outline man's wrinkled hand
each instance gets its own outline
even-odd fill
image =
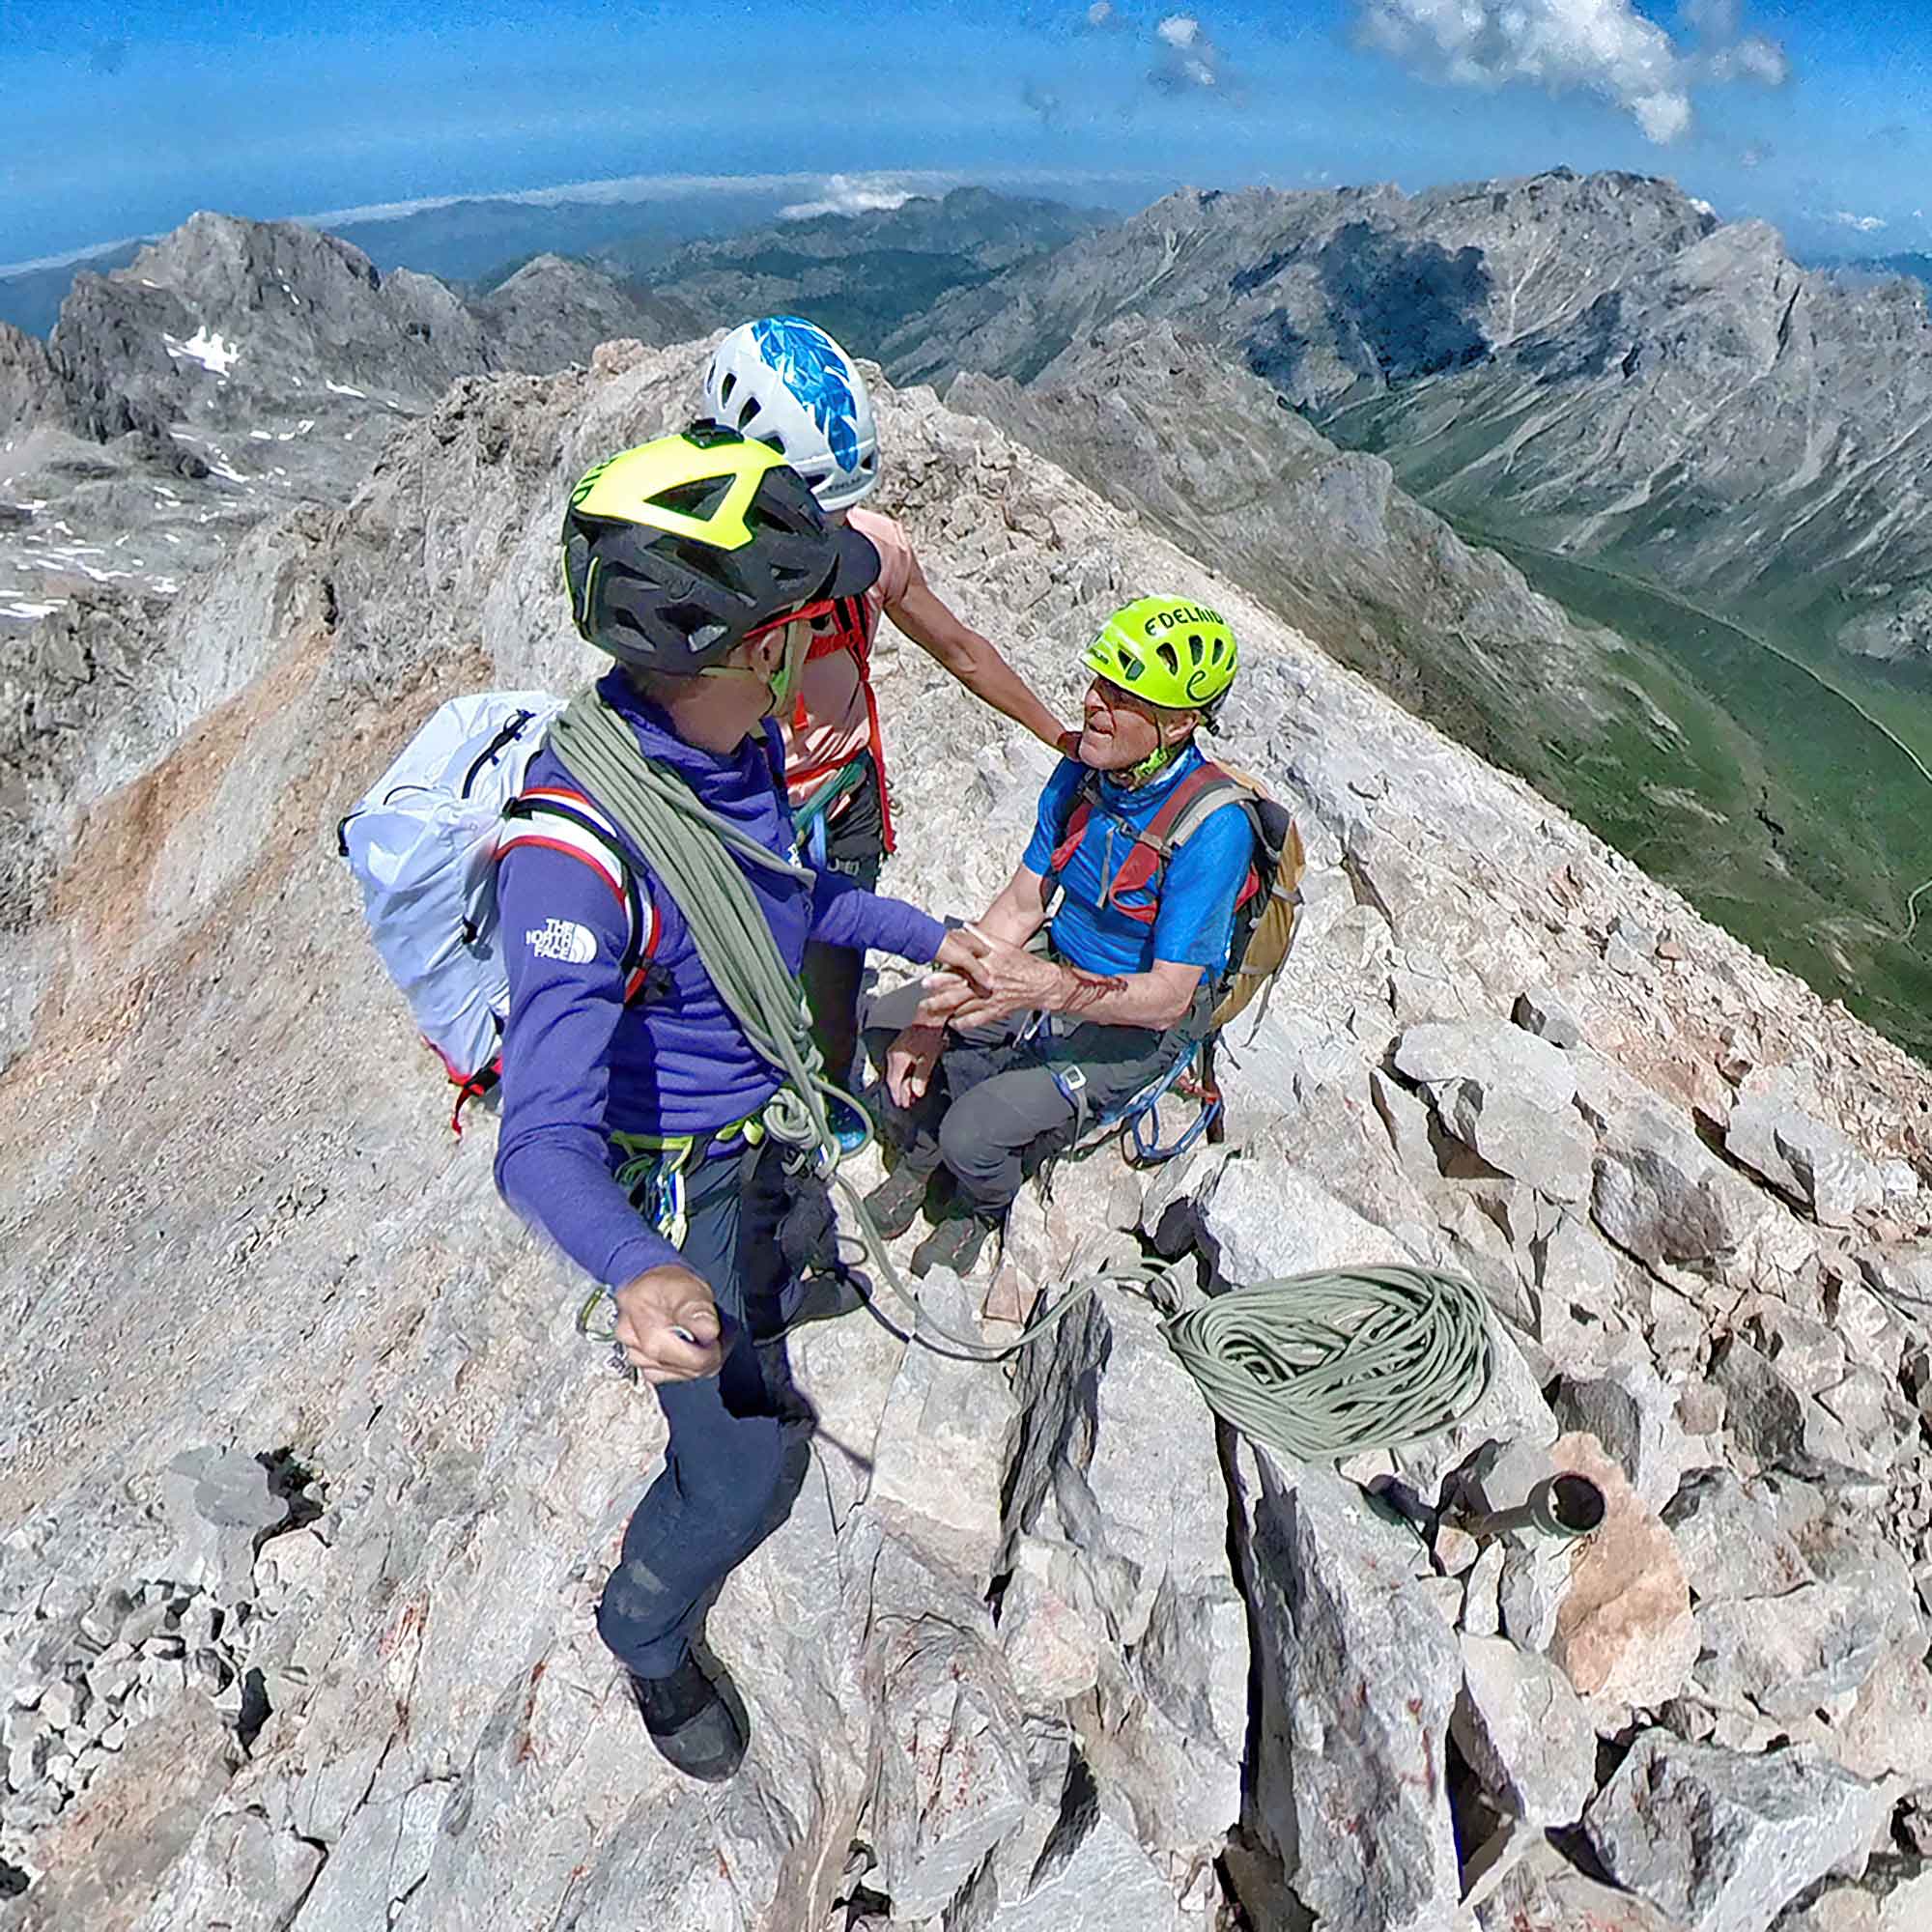
[[[668,1264],[643,1271],[616,1291],[615,1338],[629,1363],[651,1384],[696,1379],[717,1374],[723,1362],[722,1324],[710,1288],[699,1275],[680,1264]]]
[[[960,1031],[997,1023],[1016,1012],[1043,1009],[1051,1010],[1065,990],[1066,976],[1062,968],[1037,954],[999,940],[982,940],[984,950],[975,961],[969,979],[951,972],[928,977],[917,1022],[923,1025],[949,1025]]]
[[[899,1032],[888,1051],[886,1063],[886,1084],[893,1100],[901,1107],[909,1107],[925,1094],[943,1049],[944,1032],[943,1027],[915,1024]]]

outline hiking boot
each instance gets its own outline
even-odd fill
[[[732,1708],[689,1651],[682,1662],[668,1676],[645,1677],[627,1671],[630,1691],[655,1747],[668,1762],[686,1776],[702,1782],[723,1782],[737,1773],[746,1752],[747,1735]]]
[[[966,1211],[943,1222],[917,1246],[911,1260],[911,1272],[922,1279],[934,1267],[948,1267],[962,1277],[971,1272],[987,1239],[999,1233],[1000,1221]]]
[[[930,1176],[915,1172],[903,1161],[885,1179],[865,1197],[865,1206],[881,1238],[888,1242],[895,1240],[908,1232],[921,1212],[927,1192]]]

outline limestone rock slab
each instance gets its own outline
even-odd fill
[[[1690,1932],[1766,1932],[1783,1906],[1839,1862],[1861,1855],[1889,1806],[1885,1792],[1801,1748],[1751,1758],[1712,1746],[1687,1745],[1657,1729],[1639,1734],[1628,1757],[1584,1815],[1584,1831],[1612,1880],[1684,1921]]]

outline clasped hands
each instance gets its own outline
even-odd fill
[[[888,1091],[898,1105],[909,1105],[925,1094],[949,1027],[960,1031],[994,1024],[1015,1012],[1050,1006],[1065,985],[1065,970],[1037,954],[969,926],[949,933],[936,957],[937,969],[924,982],[925,994],[914,1022],[897,1036],[888,1053],[885,1074]]]

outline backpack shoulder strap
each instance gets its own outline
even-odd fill
[[[617,830],[607,814],[582,792],[563,786],[535,787],[511,800],[504,808],[504,829],[498,839],[496,856],[498,863],[511,851],[525,845],[563,852],[590,867],[605,882],[626,913],[628,937],[620,967],[626,978],[626,999],[635,997],[661,937],[661,924],[654,906],[642,891]]]
[[[1057,840],[1045,878],[1047,888],[1051,893],[1080,844],[1098,800],[1099,774],[1088,770],[1083,774],[1070,798],[1057,833]]]
[[[1148,825],[1143,836],[1166,859],[1179,850],[1210,816],[1224,805],[1235,802],[1244,805],[1253,822],[1256,794],[1252,787],[1217,765],[1206,760],[1183,781]]]

